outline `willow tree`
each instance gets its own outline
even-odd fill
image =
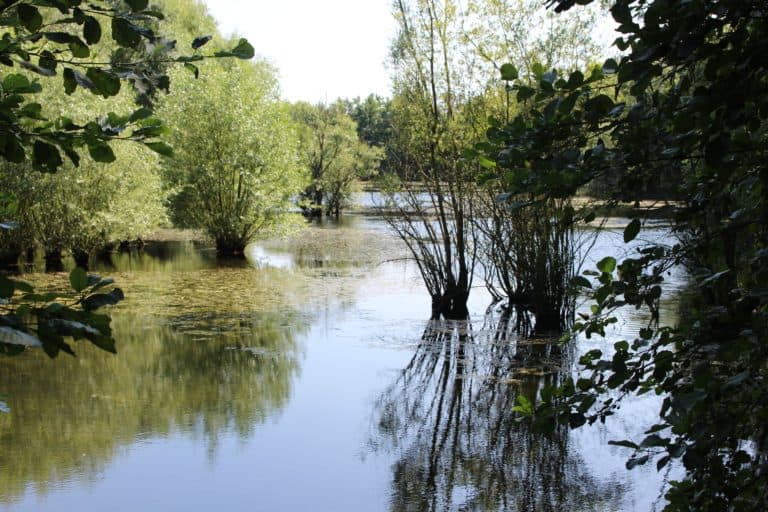
[[[18,254],[35,247],[41,248],[45,253],[48,269],[61,268],[63,251],[69,250],[74,256],[77,265],[87,269],[91,254],[110,245],[142,238],[166,221],[163,186],[157,172],[158,159],[150,150],[133,144],[118,144],[113,148],[118,161],[110,165],[96,162],[84,155],[78,167],[65,163],[57,173],[40,173],[28,165],[0,163],[0,186],[16,198],[15,228],[5,233],[3,251],[9,251],[9,259],[16,259]]]
[[[471,225],[477,166],[461,158],[462,153],[472,136],[472,119],[467,117],[468,110],[464,108],[471,93],[466,88],[467,80],[463,73],[461,48],[457,45],[460,28],[457,3],[447,0],[397,0],[394,5],[399,32],[392,51],[394,70],[393,126],[392,143],[397,149],[398,159],[392,164],[402,180],[402,186],[390,194],[389,223],[408,247],[417,264],[432,300],[432,318],[464,318],[468,315],[467,302],[472,284],[476,260],[476,252]]]
[[[27,163],[39,170],[54,173],[62,168],[65,158],[76,168],[86,153],[97,163],[112,163],[117,158],[110,143],[118,139],[128,139],[160,153],[168,154],[171,149],[157,139],[161,131],[161,121],[152,118],[154,92],[170,87],[165,64],[205,59],[205,55],[197,51],[207,39],[194,40],[191,46],[195,55],[170,56],[166,51],[175,45],[159,36],[153,24],[164,16],[146,0],[93,0],[85,7],[80,0],[57,1],[7,0],[0,3],[0,25],[3,29],[0,59],[5,71],[0,82],[0,161],[13,171],[14,163],[21,168]],[[18,354],[28,346],[42,347],[51,358],[61,351],[72,353],[69,339],[86,339],[106,350],[115,351],[108,316],[93,313],[97,308],[123,300],[123,293],[118,288],[104,294],[104,287],[113,282],[88,275],[81,269],[75,269],[69,276],[74,293],[37,295],[28,283],[0,275],[0,354]],[[38,95],[52,86],[71,96],[79,87],[105,99],[118,95],[124,86],[133,86],[136,103],[129,112],[110,112],[100,116],[90,112],[85,122],[77,122],[67,115],[75,99],[58,112],[48,112]],[[4,187],[0,193],[0,230],[9,231],[14,225],[17,201]],[[251,59],[254,49],[242,39],[231,51],[221,51],[208,57],[235,57]],[[94,51],[105,34],[104,44],[109,48],[109,59],[98,58]]]
[[[347,203],[357,180],[370,177],[377,172],[381,149],[370,146],[359,138],[356,123],[347,112],[345,104],[340,101],[330,105],[321,104],[313,105],[301,102],[292,106],[291,113],[300,135],[301,158],[311,173],[311,181],[302,194],[302,208],[308,215],[316,217],[321,215],[324,207],[327,215],[339,216],[341,210]]]
[[[298,159],[297,139],[286,110],[280,100],[275,70],[264,61],[249,62],[223,62],[206,68],[198,80],[182,71],[175,78],[177,86],[159,110],[172,129],[170,139],[175,151],[175,157],[165,162],[165,177],[171,188],[171,215],[178,225],[204,228],[215,241],[220,255],[242,254],[246,245],[258,235],[280,227],[289,220],[292,201],[304,188],[305,178]]]

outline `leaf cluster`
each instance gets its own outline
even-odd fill
[[[176,42],[164,39],[151,27],[165,16],[145,0],[128,0],[116,3],[103,0],[85,3],[80,0],[27,0],[2,3],[0,7],[0,25],[7,28],[0,41],[0,63],[7,67],[24,70],[43,79],[31,79],[21,72],[6,74],[0,84],[0,156],[10,162],[20,163],[29,160],[40,170],[54,172],[62,166],[65,157],[77,166],[84,147],[96,162],[112,162],[116,158],[108,142],[121,138],[138,142],[163,155],[170,155],[171,149],[157,138],[162,132],[162,124],[152,116],[152,100],[157,91],[169,89],[168,64],[183,63],[198,71],[192,63],[206,57],[251,59],[254,53],[247,41],[241,39],[232,49],[205,56],[197,51],[209,40],[204,37],[193,41],[191,55],[173,55]],[[136,91],[136,102],[142,107],[128,115],[111,115],[80,125],[65,116],[51,120],[42,115],[42,105],[35,101],[35,94],[41,92],[45,78],[61,76],[64,90],[69,95],[80,87],[105,98],[116,96],[126,82]],[[94,56],[105,33],[111,33],[111,43],[116,48],[108,60],[100,61]]]
[[[110,316],[96,313],[100,307],[117,304],[125,297],[122,290],[114,286],[113,279],[103,279],[96,275],[90,275],[80,268],[75,268],[69,275],[70,291],[35,292],[34,288],[26,282],[0,275],[0,354],[15,355],[23,352],[26,347],[40,347],[52,358],[63,352],[75,356],[69,341],[86,340],[106,351],[116,353],[115,343],[110,326]]]
[[[475,149],[489,161],[487,178],[501,180],[512,193],[532,190],[556,196],[572,195],[582,186],[601,177],[610,177],[615,185],[611,197],[614,202],[639,200],[642,182],[677,175],[677,192],[683,201],[675,217],[678,241],[674,248],[643,246],[626,259],[607,258],[573,282],[593,297],[592,309],[574,326],[577,333],[602,336],[618,308],[631,307],[650,311],[650,321],[633,340],[617,342],[609,355],[595,350],[581,358],[584,376],[561,387],[542,392],[538,404],[519,404],[520,412],[575,426],[604,420],[613,413],[625,396],[654,392],[663,396],[659,424],[648,428],[645,439],[616,442],[637,451],[627,464],[630,468],[655,459],[659,469],[678,458],[687,471],[684,480],[673,483],[667,495],[669,510],[760,510],[768,506],[764,491],[768,442],[765,382],[768,357],[766,248],[768,244],[766,199],[766,131],[768,116],[768,75],[765,60],[759,58],[768,43],[768,14],[762,1],[684,2],[617,0],[611,10],[621,35],[614,43],[626,55],[606,61],[601,69],[560,78],[556,72],[538,69],[535,82],[520,84],[514,66],[503,67],[502,76],[525,109],[509,123],[495,123],[488,132],[488,142]],[[662,325],[658,309],[666,272],[674,265],[685,265],[692,274],[691,293],[678,325]],[[624,230],[624,242],[634,242],[642,231],[643,219],[634,217]],[[551,1],[561,11],[573,7],[573,0]]]

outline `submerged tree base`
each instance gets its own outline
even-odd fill
[[[216,239],[216,252],[218,257],[236,257],[240,258],[244,257],[245,249],[247,244],[240,240],[228,240]]]
[[[432,309],[431,320],[437,320],[443,318],[450,320],[466,320],[469,316],[469,311],[467,305],[469,294],[469,290],[458,290],[460,291],[448,292],[442,295],[432,295]]]

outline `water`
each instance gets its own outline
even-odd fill
[[[651,510],[666,478],[648,467],[628,472],[622,467],[629,451],[607,445],[608,440],[638,436],[654,420],[659,398],[647,397],[626,403],[619,417],[607,425],[543,436],[514,421],[510,410],[518,393],[532,394],[543,381],[556,379],[548,369],[555,357],[543,343],[499,343],[499,318],[484,316],[489,299],[481,287],[472,292],[472,326],[427,323],[430,305],[415,270],[380,220],[361,216],[348,218],[340,226],[314,227],[296,240],[252,246],[246,262],[218,262],[211,250],[184,243],[150,248],[143,254],[118,254],[99,271],[117,279],[129,298],[111,311],[119,355],[113,356],[79,343],[76,358],[60,357],[52,362],[38,352],[0,361],[0,398],[11,410],[0,414],[0,510],[79,510],[394,510]],[[605,233],[597,244],[594,257],[613,248],[615,234]],[[613,341],[582,340],[577,351],[610,347]],[[43,286],[56,286],[65,275],[36,276]],[[628,315],[622,323],[632,329],[643,319]]]

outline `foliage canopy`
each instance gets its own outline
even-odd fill
[[[655,458],[659,469],[679,458],[687,471],[684,479],[673,483],[667,495],[669,510],[761,510],[767,508],[768,416],[766,389],[768,306],[766,178],[766,121],[768,114],[768,65],[764,57],[768,41],[768,12],[763,1],[683,2],[616,0],[611,10],[621,35],[614,44],[626,54],[586,73],[577,71],[565,76],[540,68],[532,81],[519,80],[514,65],[501,70],[518,100],[529,108],[509,123],[497,123],[488,132],[490,145],[481,148],[494,163],[496,175],[510,191],[535,190],[557,197],[569,197],[581,186],[603,176],[616,177],[615,201],[635,201],[645,179],[680,173],[678,194],[684,199],[675,219],[680,243],[671,248],[650,244],[622,261],[609,256],[576,282],[590,292],[596,304],[575,328],[588,336],[604,333],[618,307],[648,308],[652,321],[632,340],[617,342],[611,355],[594,350],[580,360],[586,371],[579,380],[541,392],[538,405],[518,404],[520,412],[536,412],[538,419],[578,426],[607,418],[620,404],[612,389],[622,395],[655,392],[664,396],[657,425],[649,426],[645,439],[616,442],[637,450],[627,464],[630,468]],[[658,307],[667,269],[683,264],[691,270],[691,298],[685,301],[680,325],[660,325]],[[634,240],[641,233],[643,218],[635,218],[625,227],[624,241]],[[574,7],[574,0],[550,1],[558,12]]]
[[[16,173],[26,172],[25,162],[43,172],[54,173],[65,165],[65,156],[74,167],[80,166],[85,149],[89,161],[109,164],[117,159],[109,142],[122,139],[137,142],[162,155],[171,155],[171,148],[157,138],[164,132],[163,124],[153,116],[153,101],[157,91],[169,89],[168,64],[182,63],[197,73],[194,62],[208,58],[236,57],[250,60],[254,49],[243,39],[234,48],[205,55],[198,51],[211,39],[206,36],[192,41],[190,55],[174,54],[175,42],[161,38],[154,26],[165,17],[146,0],[129,0],[118,2],[95,0],[86,4],[80,0],[3,0],[0,4],[0,24],[5,30],[0,41],[0,64],[12,70],[0,78],[0,157],[3,161],[3,179],[24,179]],[[51,357],[60,351],[72,352],[66,339],[86,339],[106,350],[115,351],[108,316],[96,314],[95,309],[121,301],[123,294],[111,281],[88,275],[79,268],[70,273],[70,283],[75,293],[37,293],[24,281],[0,276],[0,349],[6,353],[17,353],[27,346],[42,346]],[[65,94],[71,95],[81,88],[104,98],[116,97],[126,83],[134,88],[136,108],[125,114],[109,113],[88,121],[75,121],[65,105],[62,113],[51,116],[49,98],[37,101],[60,73]],[[4,192],[0,200],[2,218],[16,213],[21,199]],[[2,222],[2,230],[14,228],[17,224]],[[104,33],[112,35],[109,44],[101,42]]]
[[[180,69],[175,77],[175,93],[165,99],[160,110],[161,115],[170,123],[175,156],[164,163],[166,179],[173,187],[171,203],[175,220],[182,225],[204,228],[215,241],[220,254],[238,254],[256,236],[281,227],[289,217],[292,201],[304,187],[305,177],[298,160],[297,137],[291,125],[287,110],[279,99],[275,70],[264,61],[253,63],[230,62],[206,67],[203,74],[197,79]]]

